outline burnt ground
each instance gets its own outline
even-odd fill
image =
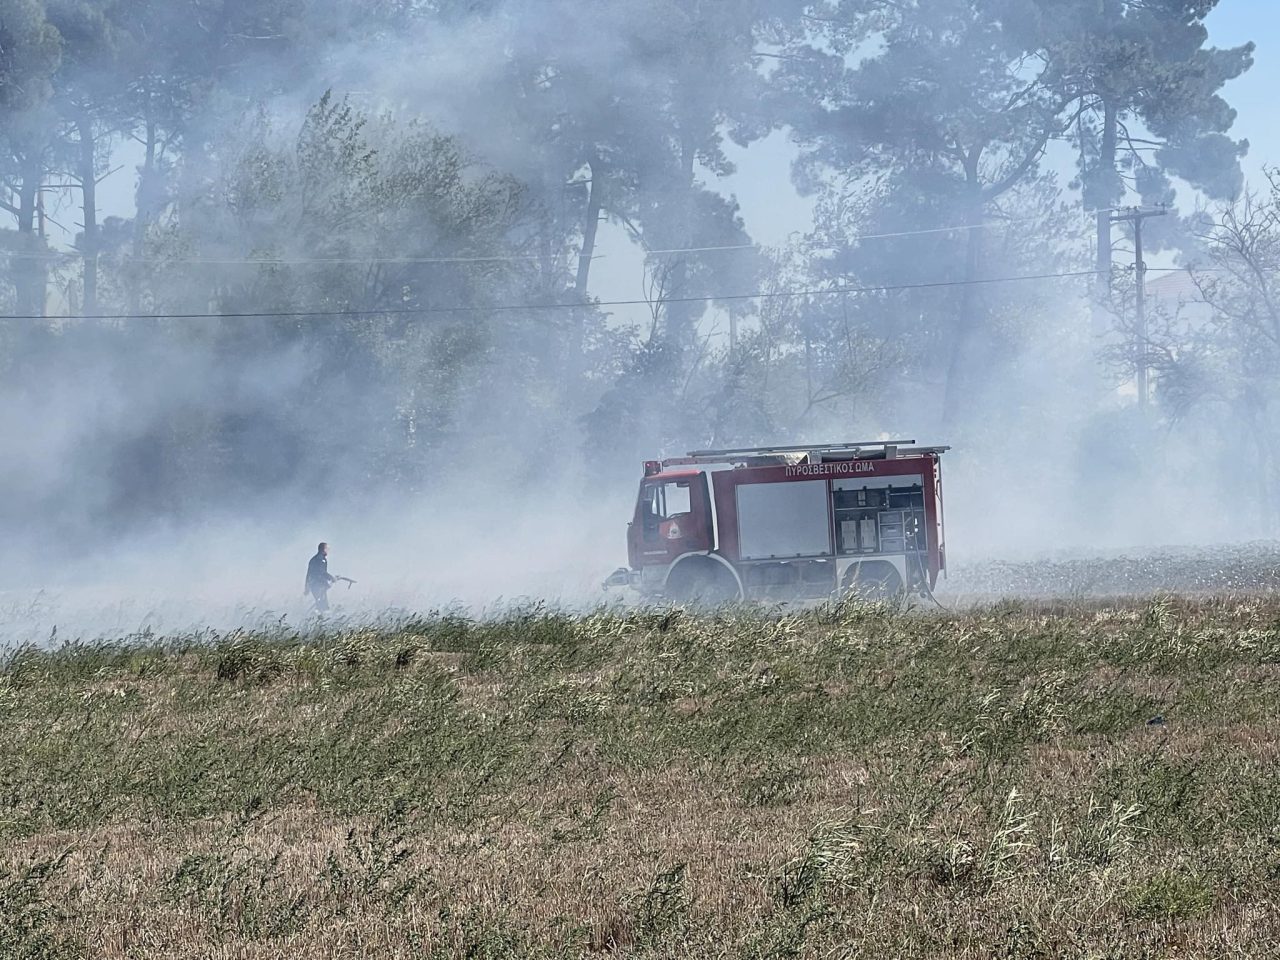
[[[939,584],[938,599],[985,600],[1000,598],[1088,598],[1142,596],[1169,593],[1188,595],[1268,593],[1280,589],[1280,541],[1258,541],[1206,546],[1178,546],[1114,552],[1107,554],[1062,553],[1029,560],[987,560],[953,557],[947,578]]]

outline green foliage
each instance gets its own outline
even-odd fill
[[[679,939],[686,922],[689,903],[685,885],[686,864],[679,863],[657,875],[646,893],[636,906],[633,931],[636,943],[643,946],[657,943],[667,938]]]
[[[64,908],[48,891],[49,882],[64,866],[69,853],[65,852],[58,857],[11,866],[0,864],[0,955],[13,960],[71,960],[82,955],[82,946],[67,932],[68,916]]]
[[[366,831],[349,830],[343,849],[328,853],[324,877],[341,912],[363,899],[375,898],[386,902],[399,910],[411,896],[430,884],[430,875],[425,871],[413,868],[414,851],[410,842],[412,834],[406,823],[406,801],[398,800]]]
[[[1205,20],[1218,3],[1193,0],[1148,4],[1078,2],[1038,4],[1043,14],[1037,25],[1054,64],[1050,83],[1071,95],[1078,108],[1077,136],[1085,205],[1094,210],[1121,202],[1126,194],[1123,175],[1131,171],[1144,201],[1161,202],[1172,197],[1169,175],[1180,177],[1218,200],[1234,196],[1242,183],[1238,162],[1244,147],[1226,137],[1236,116],[1221,95],[1222,86],[1252,65],[1253,44],[1227,50],[1208,48]],[[1131,126],[1141,122],[1158,140],[1153,164],[1140,153],[1141,144],[1120,135],[1117,125]]]
[[[279,677],[285,670],[285,664],[278,649],[255,641],[251,636],[237,636],[225,645],[217,662],[215,673],[219,680],[231,682],[242,681],[260,684],[269,683]]]
[[[1126,898],[1133,915],[1165,921],[1194,919],[1208,914],[1213,908],[1215,899],[1212,886],[1207,880],[1194,874],[1172,871],[1167,871],[1158,874],[1131,889]]]
[[[61,38],[55,25],[46,20],[45,4],[39,0],[15,0],[6,4],[3,20],[0,24],[0,110],[10,115],[35,108],[52,95],[52,78],[61,58]]]

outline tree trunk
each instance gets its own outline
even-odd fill
[[[1104,103],[1103,126],[1096,176],[1109,179],[1115,175],[1118,137],[1118,121],[1117,112],[1113,101],[1108,100]],[[1097,213],[1097,234],[1096,269],[1109,273],[1112,263],[1112,258],[1110,210],[1100,209]],[[1099,279],[1105,284],[1110,281],[1108,276],[1100,275]],[[1106,203],[1115,202],[1108,189]]]
[[[45,282],[44,245],[41,241],[37,212],[43,175],[43,169],[38,155],[23,159],[20,169],[21,183],[18,192],[19,205],[18,224],[20,259],[14,280],[17,312],[20,316],[43,317],[45,312]]]
[[[82,316],[94,316],[98,314],[97,282],[98,278],[98,233],[96,199],[96,145],[94,137],[92,117],[82,111],[77,120],[79,143],[78,169],[77,174],[82,190],[83,232],[82,246],[83,268],[83,301]]]
[[[156,152],[158,136],[155,121],[149,117],[146,122],[146,129],[144,162],[139,172],[139,179],[135,197],[135,214],[132,233],[131,253],[133,262],[129,271],[129,312],[135,316],[141,314],[141,303],[143,260],[145,253],[145,238],[152,216]]]
[[[974,342],[980,327],[981,296],[977,282],[980,278],[982,262],[982,224],[984,213],[981,184],[978,180],[978,158],[975,154],[967,164],[969,170],[968,195],[964,206],[967,221],[966,254],[964,284],[960,289],[960,298],[945,384],[942,422],[946,429],[953,429],[972,405],[971,387],[977,382],[970,367],[976,356]]]
[[[1096,278],[1097,303],[1103,303],[1109,300],[1112,263],[1110,210],[1106,209],[1123,199],[1123,191],[1117,196],[1113,181],[1116,175],[1118,132],[1118,106],[1114,91],[1104,90],[1101,94],[1103,109],[1102,127],[1099,154],[1092,179],[1093,189],[1086,182],[1086,203],[1091,203],[1098,211],[1096,215],[1096,245],[1095,268],[1100,271]],[[1102,29],[1109,31],[1119,29],[1124,22],[1124,9],[1119,0],[1098,0]]]
[[[583,239],[575,283],[575,294],[578,299],[583,299],[587,296],[590,272],[603,204],[604,183],[603,164],[598,157],[593,157],[589,162],[590,178],[587,208],[583,228]]]
[[[1115,204],[1116,198],[1111,180],[1116,175],[1116,141],[1118,120],[1114,100],[1106,99],[1102,106],[1102,140],[1098,148],[1098,160],[1091,175],[1085,177],[1085,202],[1098,211],[1094,215],[1094,235],[1093,276],[1093,302],[1089,311],[1093,324],[1093,337],[1103,337],[1115,327],[1115,318],[1111,313],[1111,210],[1107,208]]]
[[[677,238],[677,246],[688,247],[692,245],[692,229],[693,175],[696,151],[691,137],[682,131],[680,145],[680,161],[678,191],[681,196],[676,230],[673,235]],[[691,349],[696,340],[697,305],[691,302],[668,303],[666,314],[669,338],[682,350]],[[688,275],[688,254],[673,254],[668,297],[678,300],[689,296]]]

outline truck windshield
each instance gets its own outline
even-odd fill
[[[663,483],[654,483],[647,488],[645,502],[646,514],[656,519],[665,519],[690,513],[691,509],[690,481],[674,481]]]

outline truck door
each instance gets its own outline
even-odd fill
[[[653,477],[642,483],[634,528],[639,531],[637,565],[669,562],[686,553],[711,551],[714,547],[709,494],[705,475],[700,473],[676,478]]]

